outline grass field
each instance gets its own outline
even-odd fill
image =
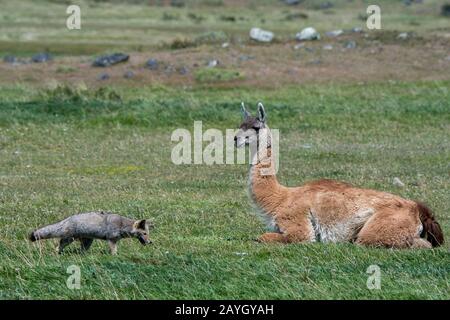
[[[1,277],[0,291],[3,298],[322,298],[428,298],[449,299],[449,262],[448,245],[436,250],[406,251],[361,248],[351,245],[262,245],[253,241],[264,230],[252,212],[246,193],[247,165],[179,166],[172,164],[170,135],[173,129],[181,127],[192,131],[193,119],[202,120],[204,128],[233,128],[240,122],[239,98],[254,104],[258,99],[265,100],[271,126],[281,130],[280,163],[280,180],[288,186],[323,177],[341,179],[360,186],[395,192],[405,197],[424,200],[433,207],[447,235],[450,231],[449,176],[449,151],[450,95],[447,82],[386,85],[376,85],[364,90],[357,86],[310,87],[300,90],[291,87],[281,91],[216,90],[180,92],[170,89],[133,93],[133,99],[118,91],[124,101],[98,100],[85,92],[87,100],[79,103],[70,95],[43,96],[30,94],[18,88],[3,92],[8,98],[1,106],[1,222],[2,228],[0,253]],[[136,218],[152,218],[157,226],[153,234],[154,245],[142,248],[137,241],[126,240],[121,243],[118,257],[108,256],[106,243],[97,242],[89,254],[79,255],[74,249],[61,256],[56,255],[53,241],[43,242],[41,248],[26,242],[27,233],[36,226],[62,218],[74,212],[93,209],[113,210]],[[69,290],[66,286],[66,268],[73,263],[82,267],[82,290]],[[382,271],[382,290],[371,291],[366,288],[367,266],[378,264]],[[399,177],[408,186],[400,190],[392,185],[392,177]]]
[[[440,1],[430,1],[423,7],[402,7],[399,2],[380,1],[394,11],[386,14],[387,30],[416,31],[423,39],[397,44],[391,34],[383,32],[351,52],[336,49],[331,53],[320,52],[323,42],[309,45],[318,51],[299,55],[292,51],[292,34],[298,31],[298,21],[279,22],[286,14],[299,11],[309,13],[308,24],[315,24],[320,31],[353,27],[366,2],[360,1],[354,6],[340,0],[328,13],[314,9],[312,0],[292,9],[269,0],[255,10],[255,1],[244,1],[245,5],[237,8],[220,1],[189,2],[184,8],[127,6],[84,1],[91,8],[84,33],[68,42],[54,12],[25,1],[16,8],[16,2],[0,0],[4,12],[0,16],[1,36],[0,53],[27,56],[45,47],[57,55],[51,64],[0,65],[0,299],[450,299],[450,107],[450,68],[447,18],[437,17]],[[349,244],[262,244],[254,241],[265,229],[254,213],[246,192],[248,165],[174,165],[171,160],[171,133],[179,127],[193,131],[194,121],[203,121],[203,128],[235,129],[241,121],[240,102],[245,101],[254,112],[257,101],[265,103],[269,126],[280,130],[280,182],[291,187],[318,178],[340,179],[358,186],[391,192],[407,198],[425,201],[434,211],[448,242],[435,250],[398,250],[365,248]],[[88,253],[80,254],[75,243],[62,255],[57,255],[53,240],[32,244],[26,239],[31,230],[78,212],[94,210],[113,211],[134,218],[149,218],[157,225],[151,235],[154,244],[146,247],[131,239],[119,242],[119,256],[110,256],[106,242],[96,241]],[[112,76],[109,81],[97,82],[89,63],[94,53],[130,49],[132,62],[106,69]],[[181,37],[192,39],[213,27],[230,35],[231,50],[223,52],[219,44],[208,44],[177,50],[163,45]],[[146,56],[172,62],[181,57],[193,70],[185,78],[141,71]],[[246,35],[257,18],[266,19],[262,26],[280,32],[280,42],[262,46],[235,40]],[[216,69],[226,72],[243,71],[236,79],[215,82],[212,75],[192,66],[217,54],[222,64]],[[366,269],[377,264],[381,271],[381,290],[368,290]],[[81,267],[81,289],[72,290],[65,286],[71,264]],[[130,81],[117,78],[130,64],[138,74]],[[244,53],[257,57],[243,66],[233,62],[235,57]],[[242,16],[247,19],[232,25],[221,16]],[[403,189],[392,184],[395,176],[405,183]],[[382,48],[380,55],[367,58],[373,48]],[[324,62],[318,65],[309,64],[318,54]],[[64,5],[44,1],[51,8],[64,9]],[[282,67],[295,67],[300,73],[290,74]],[[192,11],[206,18],[196,23]],[[140,40],[144,33],[156,42]],[[23,39],[27,32],[33,33],[33,39]],[[108,23],[99,17],[111,17]]]

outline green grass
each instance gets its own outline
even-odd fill
[[[284,184],[293,186],[312,179],[325,177],[343,180],[364,187],[380,189],[427,202],[434,210],[447,238],[450,233],[450,101],[449,82],[427,82],[360,85],[318,85],[269,90],[249,88],[219,89],[188,89],[159,87],[139,88],[111,88],[92,91],[82,88],[59,88],[43,92],[23,86],[0,87],[0,256],[0,298],[6,298],[189,299],[226,298],[283,299],[450,299],[450,259],[448,243],[439,249],[410,251],[364,248],[351,245],[312,244],[266,245],[253,242],[265,230],[253,213],[246,192],[247,165],[173,165],[170,159],[172,130],[179,128],[193,129],[193,120],[203,120],[203,128],[236,128],[240,121],[239,105],[242,100],[254,107],[259,99],[265,103],[270,127],[281,130],[279,179]],[[119,257],[109,256],[106,242],[97,241],[88,254],[80,255],[73,244],[62,257],[56,254],[52,240],[36,245],[26,241],[28,232],[39,225],[50,223],[76,212],[101,209],[114,211],[134,218],[150,218],[157,224],[152,236],[155,244],[145,247],[133,240],[124,240],[119,245]],[[82,278],[80,291],[66,288],[67,267],[73,264],[80,266]],[[381,267],[381,290],[368,290],[366,269],[374,263]],[[397,176],[407,185],[399,190],[391,182]]]
[[[200,69],[196,70],[195,74],[195,78],[198,82],[203,83],[209,83],[224,82],[236,80],[244,78],[243,74],[237,70],[230,70],[218,68],[205,67]]]

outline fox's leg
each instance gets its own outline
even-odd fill
[[[90,238],[82,238],[80,239],[81,243],[81,250],[83,251],[88,251],[92,244],[94,239]]]
[[[57,250],[59,254],[62,254],[63,251],[66,246],[70,244],[74,241],[74,238],[70,237],[72,238],[61,238],[59,242],[59,244]]]
[[[116,255],[117,253],[117,241],[115,240],[108,240],[109,248],[110,246],[110,251],[112,255]]]

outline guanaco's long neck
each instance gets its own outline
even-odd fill
[[[270,214],[276,214],[276,210],[282,202],[287,198],[288,188],[281,185],[276,178],[275,169],[275,163],[270,146],[267,149],[266,155],[260,158],[255,165],[251,165],[249,179],[251,197],[257,206],[261,209]]]

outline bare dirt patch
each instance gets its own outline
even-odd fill
[[[146,52],[132,53],[128,62],[105,68],[92,67],[93,57],[56,57],[52,62],[13,65],[5,62],[0,63],[0,84],[24,83],[38,87],[54,83],[75,84],[83,83],[90,87],[96,87],[106,85],[144,86],[158,84],[180,86],[206,86],[229,87],[240,86],[263,87],[275,87],[294,84],[340,82],[358,83],[396,80],[400,81],[435,80],[443,80],[450,79],[450,43],[441,39],[415,39],[391,41],[376,36],[361,34],[352,34],[336,38],[325,38],[319,41],[304,42],[302,46],[294,41],[266,45],[254,44],[230,44],[226,49],[219,45],[205,45],[198,47],[179,50],[155,50]],[[218,72],[231,70],[239,72],[239,77],[230,80],[225,77],[208,83],[198,81],[196,74],[201,68],[215,68]],[[149,58],[157,59],[158,65],[153,71],[145,65]],[[217,60],[218,64],[213,67],[207,67],[210,60]],[[346,48],[352,40],[356,44],[356,48]]]

